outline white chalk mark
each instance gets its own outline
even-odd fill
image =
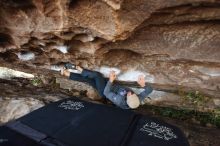
[[[35,54],[31,52],[27,52],[23,53],[19,52],[20,53],[17,53],[18,58],[23,61],[33,60],[35,58]]]
[[[66,46],[55,46],[55,48],[65,54],[68,53],[68,47]]]
[[[154,76],[146,72],[144,72],[137,70],[129,70],[124,72],[123,73],[120,69],[106,66],[103,66],[98,69],[96,70],[102,73],[102,75],[103,73],[105,77],[108,77],[110,73],[110,71],[113,71],[111,70],[115,71],[118,76],[118,78],[116,79],[123,81],[137,81],[139,75],[144,75],[145,77],[146,82],[148,82],[153,83],[154,81]]]

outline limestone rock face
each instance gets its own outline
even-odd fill
[[[216,25],[215,22],[211,23],[195,23],[168,25],[150,26],[144,27],[138,31],[129,38],[123,41],[119,41],[115,43],[109,44],[106,46],[110,49],[126,49],[143,55],[147,57],[158,55],[164,56],[168,59],[173,60],[191,60],[203,62],[220,62],[220,53],[219,49],[220,41],[219,43],[220,35],[220,25]]]
[[[23,44],[27,43],[31,36],[32,37],[43,37],[43,33],[47,33],[53,31],[59,31],[62,27],[63,29],[63,24],[64,20],[62,20],[63,10],[62,5],[62,1],[57,0],[55,1],[39,1],[35,0],[31,1],[30,0],[20,1],[13,1],[15,0],[5,1],[4,0],[0,2],[2,7],[1,9],[1,13],[0,17],[2,21],[1,22],[0,27],[1,25],[1,32],[4,34],[10,33],[10,36],[8,36],[14,44],[18,47],[22,44]]]
[[[44,74],[54,65],[65,62],[71,62],[75,64],[81,65],[86,68],[100,70],[103,66],[111,68],[114,67],[119,70],[119,74],[121,79],[129,78],[130,74],[135,74],[135,71],[144,73],[147,81],[161,89],[192,91],[199,91],[205,94],[218,98],[220,97],[220,51],[219,47],[220,43],[220,2],[217,0],[49,0],[45,1],[41,0],[0,0],[0,60],[1,66],[10,67],[37,73]]]

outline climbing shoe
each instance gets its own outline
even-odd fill
[[[76,69],[76,65],[69,63],[67,63],[64,65],[65,69]]]

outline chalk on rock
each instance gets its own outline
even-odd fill
[[[55,48],[65,54],[68,53],[68,47],[66,46],[56,46]]]
[[[27,61],[32,60],[35,58],[35,54],[31,52],[20,52],[18,53],[17,54],[18,58],[23,61]]]
[[[117,75],[121,72],[121,70],[117,68],[105,66],[101,66],[103,67],[100,67],[97,71],[101,72],[105,77],[108,77],[111,71],[115,71]]]

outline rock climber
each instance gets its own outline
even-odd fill
[[[64,68],[61,69],[61,75],[68,77],[71,81],[72,80],[83,82],[87,82],[90,85],[96,89],[101,97],[109,99],[112,103],[119,107],[123,109],[133,109],[137,108],[142,104],[144,99],[149,97],[147,96],[154,90],[148,85],[146,85],[144,75],[139,75],[138,78],[137,82],[140,86],[143,89],[138,93],[136,92],[132,89],[128,87],[117,85],[113,83],[114,81],[117,77],[115,72],[113,71],[110,72],[109,79],[105,78],[100,72],[84,69],[79,66],[74,65],[69,63],[66,63]],[[68,69],[74,69],[78,71],[80,73],[74,73],[69,71]]]

